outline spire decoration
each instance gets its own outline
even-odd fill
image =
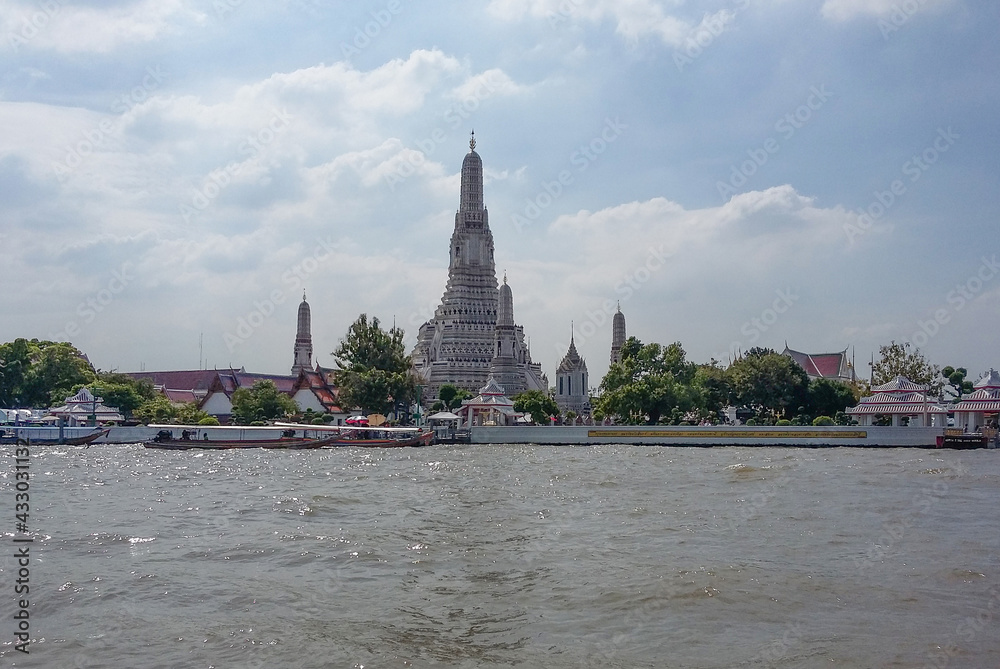
[[[470,142],[469,141],[470,151],[474,151],[476,146],[475,134],[473,129],[471,133]]]

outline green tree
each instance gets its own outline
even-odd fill
[[[753,348],[732,364],[727,371],[730,384],[730,400],[736,405],[745,406],[770,415],[771,420],[790,417],[800,413],[807,403],[809,382],[807,374],[791,357],[779,354],[770,349]]]
[[[872,385],[877,386],[890,382],[897,376],[902,376],[917,384],[928,386],[933,394],[939,394],[945,381],[939,378],[939,367],[928,363],[918,348],[910,350],[911,346],[908,342],[900,344],[893,341],[888,345],[880,346],[879,353],[880,359],[873,365],[872,380]]]
[[[20,339],[0,346],[0,403],[12,407],[42,407],[60,403],[71,394],[74,386],[92,383],[96,378],[95,371],[82,352],[70,343]]]
[[[25,401],[25,381],[31,366],[31,360],[32,350],[27,339],[19,338],[11,342],[0,345],[0,406],[14,408],[25,408],[31,405]]]
[[[631,337],[622,346],[620,362],[613,363],[601,384],[602,394],[595,402],[595,416],[616,416],[623,422],[630,424],[658,424],[665,415],[672,422],[677,422],[684,413],[696,408],[702,408],[703,394],[693,385],[697,366],[686,360],[686,354],[678,342],[665,347],[655,343],[643,345],[637,338]]]
[[[514,410],[519,412],[531,414],[532,421],[543,426],[551,423],[550,418],[560,414],[559,406],[551,396],[539,390],[529,390],[518,394],[512,398]]]
[[[848,407],[855,405],[858,399],[852,387],[844,383],[830,379],[820,378],[811,380],[808,387],[808,413],[814,416],[835,416],[838,412],[842,412]]]
[[[378,318],[374,317],[369,321],[366,314],[362,314],[350,327],[347,335],[333,354],[338,367],[335,373],[335,382],[339,388],[341,401],[347,406],[360,407],[364,413],[390,413],[397,402],[402,402],[409,406],[416,394],[416,380],[412,371],[411,359],[405,353],[402,330],[394,327],[387,331],[381,328]]]
[[[974,389],[974,384],[966,378],[968,373],[966,368],[954,368],[950,366],[945,366],[940,373],[943,381],[943,389],[955,399],[960,399],[963,394],[973,393]]]
[[[154,423],[171,423],[176,415],[176,408],[165,395],[159,394],[145,401],[133,411],[133,417],[145,424]]]
[[[694,384],[702,396],[701,407],[701,418],[709,418],[714,421],[718,419],[720,411],[728,404],[730,391],[729,379],[726,370],[713,358],[709,363],[698,365],[695,373]]]
[[[126,419],[131,419],[136,409],[146,401],[152,399],[156,394],[153,384],[147,379],[134,379],[128,375],[109,372],[97,372],[97,381],[87,386],[94,395],[102,398],[103,402],[106,406],[116,408],[123,414]],[[73,392],[78,391],[82,386],[74,387]]]
[[[78,384],[89,384],[96,380],[96,374],[90,363],[78,349],[70,344],[61,342],[41,342],[39,354],[33,362],[27,381],[27,388],[36,403],[61,404],[64,399],[71,394],[72,388]]]
[[[285,418],[296,413],[298,409],[294,401],[286,394],[279,391],[273,381],[264,379],[255,382],[251,388],[239,388],[233,394],[231,399],[232,405],[231,415],[234,423],[243,425],[280,418]]]
[[[468,399],[474,396],[465,389],[461,389],[452,384],[444,384],[439,388],[438,398],[443,403],[445,408],[449,410],[461,406],[463,400]]]

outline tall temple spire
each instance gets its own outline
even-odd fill
[[[303,292],[303,299],[298,308],[297,323],[297,330],[294,347],[294,362],[291,371],[293,375],[312,368],[312,360],[313,350],[311,336],[311,310],[306,298],[305,290]]]
[[[483,195],[483,174],[482,161],[475,149],[476,143],[473,131],[470,141],[470,150],[463,161],[461,175],[461,195],[459,211],[459,215],[467,213],[476,214],[484,212]],[[456,227],[460,221],[460,217],[456,215]],[[470,221],[469,217],[463,217],[465,222]]]
[[[483,195],[483,162],[477,151],[474,131],[470,134],[469,151],[462,162],[460,200],[450,244],[448,278],[443,297],[432,318],[420,326],[412,356],[414,367],[425,388],[424,398],[432,402],[443,384],[447,383],[474,392],[487,383],[492,368],[498,373],[497,380],[511,393],[523,389],[546,389],[547,380],[539,365],[532,363],[523,341],[523,329],[514,323],[511,290],[508,285],[498,286],[494,256],[494,243]]]
[[[626,340],[626,325],[625,318],[621,311],[619,301],[617,312],[613,317],[612,328],[612,342],[610,359],[612,363],[621,362],[621,350]]]

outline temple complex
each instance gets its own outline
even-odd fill
[[[303,299],[298,308],[297,331],[294,346],[294,361],[291,370],[291,375],[296,375],[303,371],[308,371],[312,369],[312,362],[313,350],[311,336],[311,313],[309,305],[306,300],[305,292],[303,292]]]
[[[455,225],[449,249],[449,272],[444,294],[433,318],[420,326],[415,347],[411,355],[416,373],[425,387],[423,399],[432,403],[444,383],[474,392],[486,385],[492,374],[507,395],[514,395],[528,389],[547,390],[547,380],[539,365],[531,361],[530,352],[524,342],[523,328],[514,323],[512,294],[507,282],[498,290],[494,257],[494,244],[483,196],[483,168],[473,133],[469,153],[464,157],[461,173],[460,205],[455,217]]]

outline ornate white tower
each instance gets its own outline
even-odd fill
[[[556,392],[555,401],[563,412],[573,411],[579,416],[590,412],[588,377],[587,367],[584,359],[580,356],[575,347],[575,341],[571,331],[571,342],[567,352],[557,369],[556,376]]]
[[[312,358],[313,350],[311,336],[311,311],[304,291],[303,299],[298,308],[297,325],[297,331],[294,348],[294,362],[290,372],[296,376],[300,371],[312,369]]]
[[[498,315],[495,330],[495,342],[494,353],[490,366],[490,374],[505,390],[506,394],[511,397],[527,390],[539,390],[548,392],[548,380],[541,370],[541,366],[531,361],[530,351],[525,342],[523,327],[515,324],[513,312],[513,301],[512,292],[505,275],[499,290]]]
[[[488,223],[488,212],[483,203],[483,176],[482,161],[476,150],[474,132],[469,142],[470,150],[462,163],[460,200],[449,250],[449,275],[442,301],[431,320],[420,327],[412,357],[415,369],[427,387],[423,396],[429,400],[436,398],[441,385],[449,383],[474,392],[488,381],[491,360],[494,356],[494,338],[497,319],[498,294],[494,260],[494,242]]]
[[[619,302],[617,312],[613,318],[612,328],[613,334],[610,359],[613,364],[621,361],[621,350],[626,340],[626,325],[625,318],[621,311]]]
[[[441,384],[450,383],[474,393],[486,384],[492,371],[497,382],[511,395],[529,389],[547,390],[548,381],[539,364],[532,363],[529,348],[525,345],[523,328],[514,323],[512,293],[506,283],[498,290],[494,258],[494,244],[483,196],[483,167],[473,132],[462,166],[460,200],[449,250],[449,274],[443,297],[433,317],[419,328],[416,345],[411,355],[415,370],[426,387],[422,396],[428,403],[437,398]]]

